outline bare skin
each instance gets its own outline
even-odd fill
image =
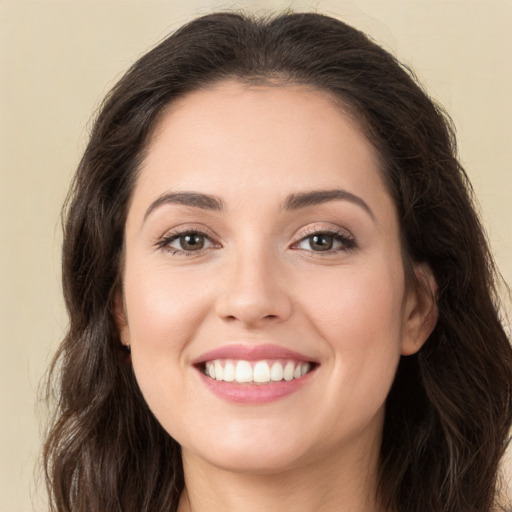
[[[292,511],[297,512],[378,512],[376,475],[385,403],[400,357],[419,350],[435,323],[434,306],[406,286],[396,209],[382,179],[374,149],[354,122],[340,111],[328,94],[298,86],[252,87],[230,82],[183,97],[168,108],[155,132],[138,178],[127,218],[123,296],[118,298],[117,318],[122,341],[130,345],[134,370],[145,400],[163,427],[182,447],[186,486],[178,512]],[[245,358],[239,355],[257,348],[266,364],[308,364],[289,382],[228,382],[208,374],[208,365],[222,369]],[[417,276],[433,289],[434,285],[427,268],[414,267]],[[274,350],[292,351],[298,356],[271,356]],[[207,355],[220,349],[224,357]]]
[[[285,510],[300,512],[320,511],[325,512],[378,512],[379,509],[372,491],[376,489],[376,472],[369,473],[370,466],[376,470],[377,451],[368,451],[365,459],[359,458],[354,449],[354,460],[349,460],[348,453],[342,469],[339,460],[324,460],[324,465],[313,464],[310,468],[302,467],[284,474],[271,474],[265,475],[243,474],[220,470],[212,471],[210,466],[202,464],[194,455],[186,454],[185,459],[186,488],[181,498],[178,512],[196,512],[205,510],[217,512],[228,510],[233,511],[243,510],[249,512],[257,512],[263,510],[270,512],[279,512]],[[191,466],[189,470],[187,464]]]

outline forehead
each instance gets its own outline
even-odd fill
[[[280,132],[281,136],[288,135],[288,139],[306,134],[305,128],[310,127],[317,131],[320,124],[325,124],[325,129],[317,134],[325,137],[332,128],[333,120],[341,121],[341,124],[347,124],[360,135],[364,136],[364,132],[360,127],[353,109],[331,93],[308,85],[271,83],[260,85],[253,85],[231,80],[213,85],[187,94],[170,103],[162,112],[157,123],[149,144],[150,148],[155,145],[162,136],[184,135],[187,132],[210,137],[213,133],[201,131],[214,125],[216,134],[229,133],[230,129],[252,131],[254,138],[260,133],[258,129],[263,127],[270,136],[268,129],[279,130],[284,127],[287,132]]]
[[[157,195],[168,190],[195,190],[234,199],[262,191],[266,201],[275,196],[298,192],[303,188],[318,189],[342,187],[353,193],[369,195],[385,190],[381,176],[378,155],[352,116],[346,113],[339,102],[330,93],[299,85],[271,85],[253,86],[236,82],[225,82],[213,87],[190,93],[169,105],[162,114],[148,146],[140,172],[135,194]]]

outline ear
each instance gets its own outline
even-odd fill
[[[121,343],[125,347],[129,348],[131,343],[127,317],[126,312],[126,304],[125,306],[123,295],[120,290],[116,295],[114,302],[114,319]]]
[[[413,270],[415,277],[415,282],[410,290],[406,299],[404,318],[405,323],[401,351],[401,355],[411,355],[419,351],[434,329],[438,319],[437,296],[437,285],[432,271],[427,264],[417,264],[413,266]]]

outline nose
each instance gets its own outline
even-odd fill
[[[271,255],[271,251],[261,250],[257,252],[246,251],[242,254],[235,254],[227,266],[227,272],[223,274],[224,279],[217,299],[216,312],[221,319],[228,322],[239,322],[247,328],[258,328],[287,320],[292,313],[291,285],[281,264]]]

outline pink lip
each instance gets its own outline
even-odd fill
[[[302,354],[280,346],[268,344],[264,345],[227,345],[213,350],[201,355],[192,362],[193,366],[217,359],[234,359],[250,361],[255,361],[269,359],[286,359],[298,361],[318,363],[315,360]]]
[[[241,404],[263,404],[275,401],[291,394],[301,389],[304,384],[306,384],[315,372],[314,370],[297,379],[266,384],[242,384],[215,380],[205,375],[198,370],[198,374],[203,382],[213,394],[226,401]]]
[[[275,359],[299,361],[315,363],[315,367],[319,362],[305,355],[277,345],[268,344],[264,345],[247,345],[235,344],[221,347],[201,355],[192,362],[196,369],[201,380],[213,394],[226,401],[242,404],[263,404],[277,400],[300,390],[316,372],[316,368],[300,378],[289,381],[274,382],[266,384],[258,384],[252,383],[244,384],[233,382],[217,381],[204,374],[200,366],[208,361],[219,359],[233,359],[250,361],[269,360]]]

